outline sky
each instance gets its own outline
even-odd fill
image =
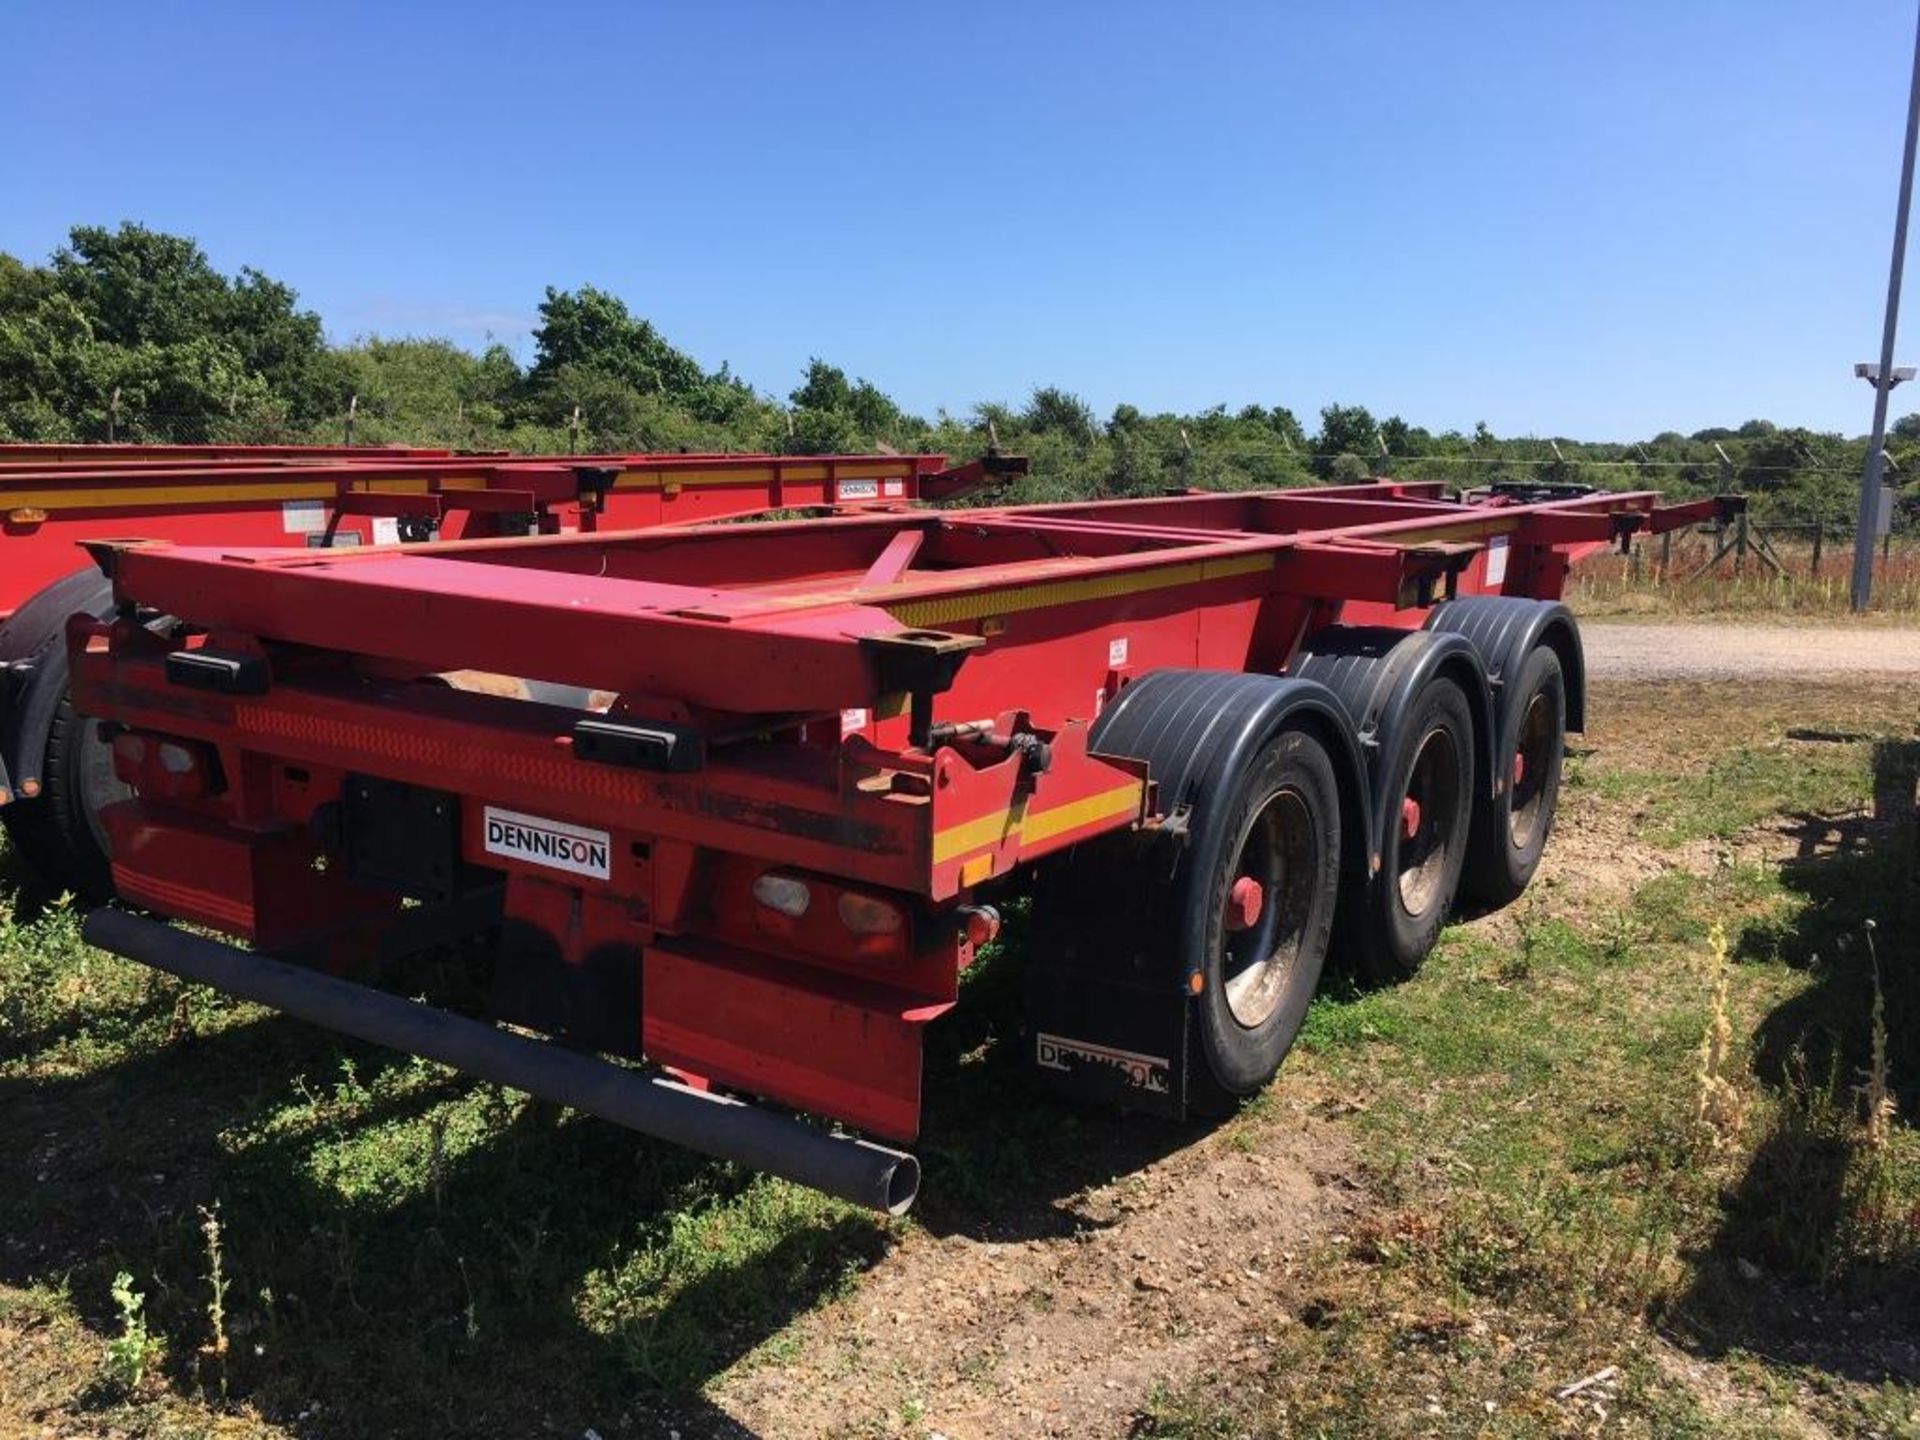
[[[1877,357],[1915,22],[1913,0],[1616,0],[1599,6],[1526,3],[827,3],[93,4],[0,0],[0,251],[44,260],[73,224],[135,222],[195,237],[222,270],[250,265],[294,286],[334,336],[442,334],[476,347],[495,337],[528,358],[544,287],[602,286],[703,362],[783,395],[818,354],[925,415],[1062,385],[1106,412],[1286,404],[1309,423],[1325,403],[1359,403],[1424,426],[1609,440],[1765,419],[1862,434],[1872,397],[1850,366]]]

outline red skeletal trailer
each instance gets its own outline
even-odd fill
[[[1579,632],[1557,597],[1580,552],[1696,522],[1737,501],[1661,507],[1652,493],[1442,498],[1438,484],[1382,482],[1348,487],[442,542],[398,549],[286,550],[119,542],[92,546],[119,608],[69,625],[78,704],[108,724],[126,799],[105,809],[115,886],[137,905],[247,940],[254,955],[113,911],[89,921],[98,943],[289,1009],[887,1209],[910,1202],[918,1169],[902,1151],[795,1123],[725,1096],[758,1097],[897,1144],[919,1132],[923,1029],[949,1009],[1005,894],[1031,888],[1026,1047],[1045,1081],[1166,1115],[1216,1111],[1268,1081],[1295,1035],[1330,946],[1376,973],[1417,965],[1463,885],[1495,904],[1526,886],[1551,827],[1565,731],[1584,719]],[[498,932],[495,1015],[566,1041],[553,1047],[335,978],[412,933]],[[445,677],[479,672],[513,684],[454,688]],[[642,1072],[579,1052],[650,1062]]]
[[[110,587],[77,546],[90,540],[133,533],[190,545],[299,546],[329,549],[427,540],[622,530],[715,519],[777,509],[859,511],[954,498],[1019,468],[1022,462],[994,455],[953,467],[942,456],[603,455],[540,458],[382,447],[81,446],[0,444],[0,806],[14,839],[49,880],[83,894],[106,889],[106,861],[94,813],[121,792],[93,733],[69,707],[62,625],[70,613],[110,614]]]

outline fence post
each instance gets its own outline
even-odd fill
[[[110,399],[108,422],[108,443],[115,443],[117,438],[117,423],[121,400],[121,387],[115,386]]]
[[[1824,519],[1817,519],[1815,523],[1811,559],[1811,578],[1819,579],[1824,540]]]
[[[1748,517],[1744,508],[1736,518],[1735,562],[1734,571],[1736,577],[1741,576],[1748,547]]]
[[[579,454],[578,439],[581,415],[581,409],[577,404],[573,409],[569,426],[569,454]]]
[[[1672,538],[1673,532],[1669,530],[1662,533],[1659,583],[1667,583],[1670,579]]]
[[[344,444],[347,448],[353,445],[353,433],[355,417],[357,410],[357,393],[350,396],[350,404],[344,420]]]

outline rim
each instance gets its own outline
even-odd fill
[[[1512,847],[1525,850],[1534,838],[1542,818],[1555,725],[1554,707],[1545,691],[1532,696],[1524,715],[1516,748],[1515,769],[1509,813],[1509,834]]]
[[[1399,840],[1396,854],[1398,891],[1401,905],[1410,916],[1423,916],[1442,898],[1449,849],[1455,837],[1460,809],[1459,752],[1451,731],[1437,726],[1422,738],[1412,765],[1401,809]]]
[[[1224,879],[1222,903],[1227,918],[1222,928],[1220,971],[1227,1008],[1237,1024],[1252,1030],[1268,1020],[1278,1008],[1299,955],[1318,865],[1319,840],[1311,811],[1302,793],[1288,787],[1275,792],[1251,819]],[[1257,886],[1257,914],[1247,900]]]

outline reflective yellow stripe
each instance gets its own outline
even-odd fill
[[[1465,528],[1458,522],[1428,530],[1398,532],[1377,536],[1354,537],[1364,542],[1380,543],[1403,547],[1434,542],[1472,543],[1489,537],[1513,532],[1519,529],[1522,523],[1519,517],[1487,522]]]
[[[910,479],[914,473],[913,464],[881,459],[832,466],[816,463],[776,466],[768,465],[710,470],[702,469],[674,471],[631,470],[620,473],[615,482],[615,489],[662,489],[759,485],[766,486],[775,483],[820,483],[828,480],[887,479]]]
[[[933,839],[933,863],[938,865],[975,850],[998,845],[1005,837],[1036,844],[1101,820],[1139,811],[1144,787],[1138,782],[1132,782],[1067,804],[1031,813],[1024,813],[1024,802],[1007,811],[987,815],[936,833]]]
[[[51,510],[145,509],[202,504],[333,498],[339,492],[336,482],[288,481],[247,484],[206,484],[163,487],[151,486],[82,487],[68,489],[19,491],[0,488],[0,505],[7,508],[36,507]]]
[[[957,622],[1092,600],[1110,599],[1143,592],[1270,570],[1276,557],[1268,552],[1192,562],[1140,571],[1078,579],[1054,581],[967,594],[888,604],[883,596],[867,597],[867,603],[878,605],[906,625],[918,628],[935,628]]]

